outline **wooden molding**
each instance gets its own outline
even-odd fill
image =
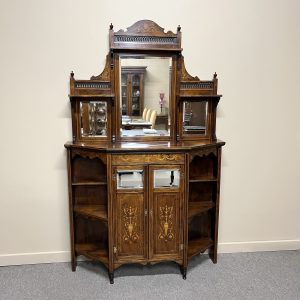
[[[77,155],[82,157],[85,158],[93,159],[98,158],[105,164],[107,164],[106,155],[106,154],[101,153],[93,151],[89,151],[78,149],[73,149],[72,152],[72,159]]]
[[[193,159],[197,156],[201,157],[211,155],[209,154],[214,154],[212,155],[217,156],[217,149],[215,148],[207,148],[205,149],[198,150],[194,151],[191,151],[189,155],[189,162],[191,163]]]
[[[96,76],[93,76],[89,79],[93,80],[106,81],[110,81],[110,55],[107,55],[106,57],[106,61],[104,69],[100,75]]]
[[[194,77],[189,74],[186,69],[184,61],[184,59],[182,56],[182,63],[181,80],[179,81],[200,81],[200,79],[196,76]]]
[[[171,162],[178,163],[184,163],[184,154],[150,154],[130,155],[125,154],[127,155],[113,155],[112,158],[112,163],[115,165],[121,164],[144,163],[159,163],[157,164],[164,163],[173,163]]]

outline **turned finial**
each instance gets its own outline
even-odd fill
[[[181,28],[180,24],[179,26],[178,24],[177,31],[180,32]]]
[[[72,70],[70,74],[71,78],[75,77],[74,76],[74,72]]]
[[[215,71],[213,78],[216,79],[217,77],[217,73]]]
[[[111,31],[113,28],[113,24],[111,23],[109,27]]]

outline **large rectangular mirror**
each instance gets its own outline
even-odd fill
[[[119,80],[120,84],[120,136],[125,137],[170,136],[170,104],[171,90],[172,58],[168,57],[138,56],[120,56],[120,76]]]

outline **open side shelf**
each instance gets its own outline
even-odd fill
[[[72,160],[72,186],[79,185],[105,185],[107,182],[106,169],[106,165],[98,158],[93,158],[93,159],[76,155]]]
[[[83,243],[85,244],[75,244],[75,250],[77,255],[83,255],[90,259],[99,261],[105,264],[106,265],[108,265],[108,253],[107,249],[105,249],[101,248],[101,246],[97,244],[87,243]]]
[[[102,220],[107,222],[108,220],[107,210],[107,206],[103,205],[76,205],[74,208],[74,210],[77,215],[81,215],[86,217],[90,217]]]
[[[213,201],[205,201],[201,202],[189,202],[188,207],[188,217],[189,219],[193,217],[203,213],[206,212],[214,207],[215,207],[215,205]]]
[[[199,182],[216,182],[217,180],[217,178],[215,177],[201,177],[199,178],[190,178],[189,181],[190,183]]]
[[[188,257],[189,259],[194,256],[196,255],[204,252],[214,244],[213,240],[209,238],[200,238],[198,239],[189,240],[188,243]]]
[[[93,181],[88,181],[86,182],[76,182],[72,183],[72,186],[93,186],[97,185],[95,186],[102,185],[107,185],[107,182]]]

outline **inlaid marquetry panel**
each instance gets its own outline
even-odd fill
[[[116,244],[117,250],[116,252],[117,260],[125,259],[130,256],[132,260],[134,257],[139,258],[143,258],[145,255],[145,220],[144,216],[145,212],[144,201],[144,193],[123,193],[118,193],[116,196],[116,201]]]
[[[180,223],[180,193],[155,192],[153,196],[153,256],[165,254],[172,254],[179,253],[180,249],[180,232],[181,228]]]
[[[174,154],[162,153],[160,154],[132,154],[134,155],[126,154],[116,154],[112,156],[112,164],[115,165],[142,164],[140,163],[145,164],[145,163],[150,164],[170,164],[174,163],[176,164],[180,163],[184,163],[184,154],[178,154],[180,153]]]

